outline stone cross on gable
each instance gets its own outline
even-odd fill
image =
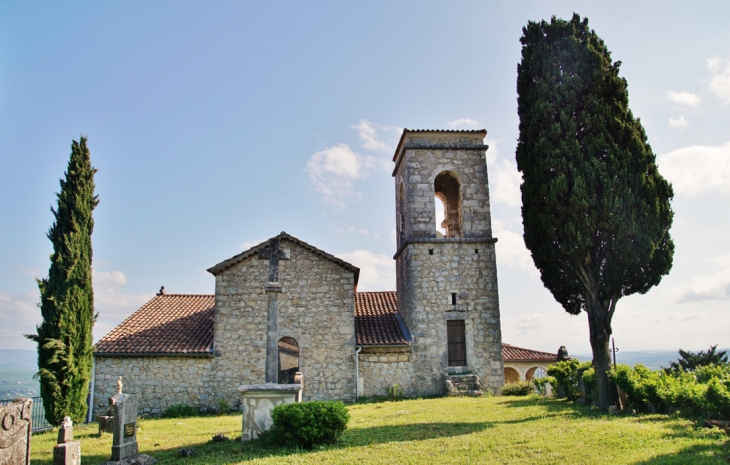
[[[279,260],[283,259],[285,260],[290,258],[290,250],[280,249],[280,239],[277,237],[269,239],[269,247],[258,252],[258,259],[269,259],[269,272],[268,283],[278,283]]]

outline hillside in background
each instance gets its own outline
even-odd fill
[[[37,371],[37,352],[29,350],[9,349],[0,349],[0,400],[31,397],[39,396],[40,390],[39,383],[32,378]]]
[[[638,363],[642,364],[651,369],[658,369],[668,367],[670,361],[676,361],[679,357],[678,351],[646,350],[648,351],[628,351],[624,352],[619,350],[616,355],[616,360],[617,364],[623,363],[632,366]],[[592,354],[577,354],[574,356],[583,361],[592,361]],[[718,351],[726,351],[730,352],[730,349],[719,349]],[[702,349],[706,351],[708,349]]]

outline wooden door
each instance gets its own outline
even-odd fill
[[[447,320],[448,361],[449,366],[467,366],[466,357],[465,324],[464,320]]]

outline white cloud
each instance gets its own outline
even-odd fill
[[[25,334],[31,334],[36,332],[36,325],[39,325],[42,321],[40,310],[37,306],[37,302],[40,300],[39,291],[29,291],[22,293],[6,293],[0,289],[0,339],[2,348],[11,348],[31,350],[35,348],[36,344],[22,336]]]
[[[521,195],[520,186],[522,182],[522,174],[518,171],[517,166],[515,161],[511,159],[501,159],[492,164],[490,188],[491,199],[496,202],[505,204],[511,207],[517,207],[521,205]]]
[[[362,147],[366,149],[392,153],[395,149],[396,144],[402,130],[402,128],[392,126],[380,125],[363,119],[357,124],[351,127],[357,130],[359,137],[362,142]],[[387,140],[382,140],[384,138]]]
[[[305,168],[316,191],[322,194],[324,202],[332,206],[337,210],[345,209],[347,199],[360,198],[362,194],[354,188],[357,181],[368,176],[373,171],[388,171],[391,163],[385,158],[361,154],[355,151],[347,144],[342,143],[315,153],[309,159]],[[381,141],[376,133],[381,130],[394,131],[399,128],[377,125],[366,120],[362,120],[352,128],[358,129],[360,137],[363,141],[363,147],[380,151],[391,150],[391,146]]]
[[[686,91],[667,91],[666,96],[667,99],[679,105],[691,107],[697,107],[701,102],[700,96],[694,93]]]
[[[708,68],[712,74],[710,82],[710,88],[720,99],[724,105],[730,104],[730,60],[725,60],[717,56],[709,58],[705,60]]]
[[[531,277],[539,277],[539,272],[535,267],[530,253],[524,244],[522,232],[516,232],[509,229],[499,220],[493,218],[493,236],[499,238],[496,247],[496,252],[498,269],[508,268],[519,270],[525,270]]]
[[[730,142],[720,146],[691,146],[677,149],[658,157],[658,166],[661,173],[672,183],[676,194],[692,196],[709,191],[726,192],[730,191]]]
[[[730,300],[730,267],[709,275],[695,276],[690,283],[672,289],[671,293],[676,297],[679,302],[686,302],[716,300]]]
[[[350,233],[356,233],[368,237],[372,237],[378,239],[381,237],[377,232],[358,228],[351,226],[345,229],[339,228],[335,231],[341,233],[345,232]]]
[[[307,163],[306,169],[308,173],[316,191],[323,195],[325,203],[331,204],[337,209],[344,209],[346,198],[359,195],[354,188],[354,183],[361,175],[361,156],[355,152],[346,144],[340,144],[333,147],[314,153]]]
[[[125,293],[123,289],[127,283],[127,276],[121,271],[104,272],[93,269],[92,275],[94,290],[95,311],[99,313],[99,317],[94,327],[94,341],[98,340],[153,297],[152,293],[134,295]]]
[[[358,287],[358,291],[374,291],[395,290],[395,263],[391,256],[380,254],[376,254],[367,250],[359,249],[352,252],[337,254],[338,257],[360,268],[360,273]]]
[[[451,129],[477,129],[479,125],[477,121],[467,118],[461,118],[448,123],[447,122],[447,126]]]
[[[685,116],[680,116],[677,118],[669,118],[669,124],[670,128],[675,129],[684,130],[688,127],[689,123],[688,122],[684,117]]]

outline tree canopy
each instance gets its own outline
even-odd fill
[[[669,362],[668,372],[688,372],[696,370],[699,366],[707,366],[712,364],[719,365],[728,364],[727,350],[717,351],[717,344],[711,347],[706,351],[700,351],[696,353],[679,349],[680,358],[676,361]]]
[[[636,293],[645,293],[671,270],[674,246],[669,233],[673,215],[670,204],[673,193],[671,186],[659,173],[644,129],[629,109],[627,81],[619,75],[620,62],[612,62],[610,53],[604,43],[588,25],[588,21],[575,13],[570,21],[553,18],[549,21],[531,22],[523,29],[521,62],[518,66],[517,90],[520,133],[516,153],[517,166],[525,179],[521,187],[524,239],[544,284],[567,312],[577,315],[585,310],[588,314],[590,334],[600,391],[607,396],[608,345],[616,303],[621,297]],[[607,408],[607,399],[600,401]]]
[[[92,364],[92,330],[95,319],[92,280],[92,251],[91,236],[94,224],[92,213],[99,201],[95,193],[94,175],[96,171],[91,165],[90,156],[85,137],[81,137],[79,142],[73,141],[71,154],[65,176],[60,182],[61,189],[57,195],[58,207],[52,210],[55,220],[47,234],[54,247],[48,277],[38,281],[41,298],[40,306],[43,322],[37,328],[37,333],[26,336],[38,343],[38,373],[46,417],[51,424],[59,425],[64,416],[70,416],[74,422],[83,421],[87,410],[87,400]]]

